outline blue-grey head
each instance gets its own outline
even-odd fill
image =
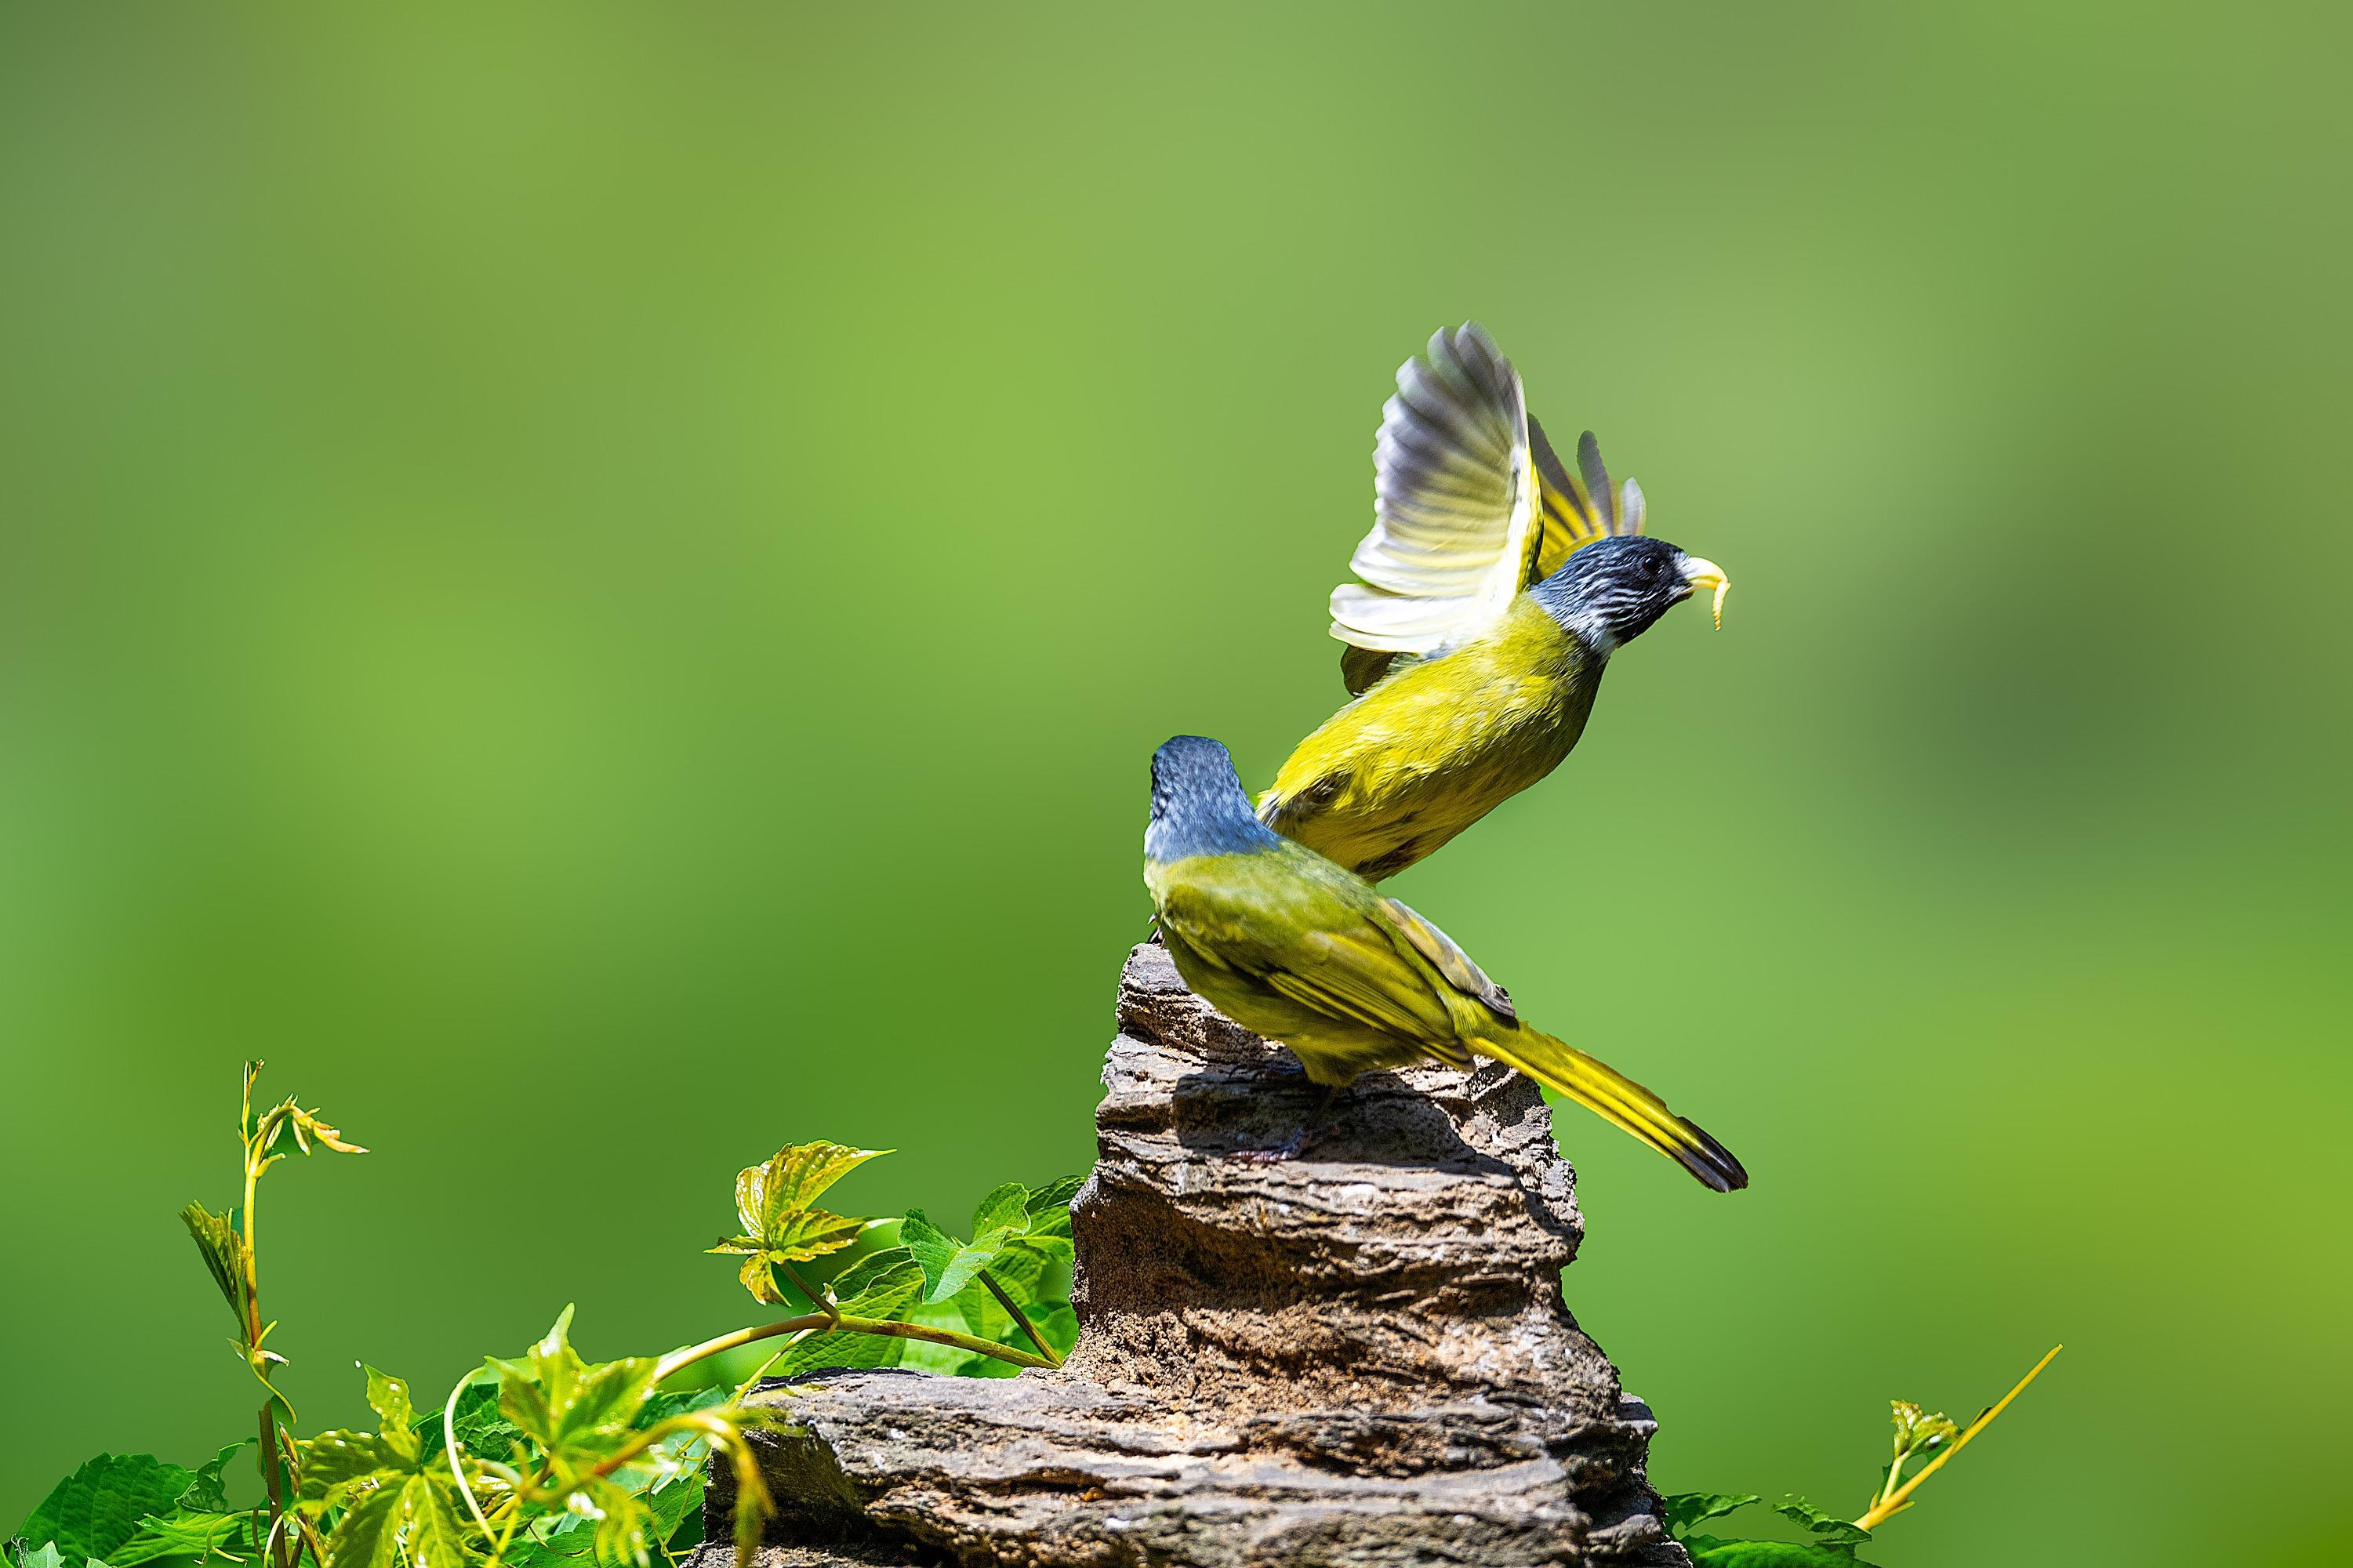
[[[1554,620],[1604,657],[1653,625],[1668,610],[1703,589],[1713,591],[1716,625],[1721,626],[1721,607],[1728,584],[1722,569],[1664,541],[1633,534],[1601,539],[1574,551],[1559,569],[1529,590]]]
[[[1277,843],[1277,836],[1259,822],[1226,748],[1215,740],[1196,736],[1176,736],[1160,746],[1153,755],[1151,768],[1151,807],[1145,844],[1147,859],[1164,863],[1197,856],[1258,852]]]

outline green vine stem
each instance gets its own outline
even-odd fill
[[[1969,1426],[1952,1444],[1899,1488],[1883,1494],[1866,1513],[1853,1522],[1857,1528],[1868,1531],[1909,1506],[1910,1494],[1985,1429],[2041,1373],[2063,1348],[2063,1344],[2049,1351],[2010,1392]]]
[[[781,1268],[790,1281],[818,1310],[838,1322],[840,1315],[830,1293],[810,1284],[790,1262],[778,1258],[775,1266]]]
[[[455,1429],[455,1412],[462,1392],[475,1382],[478,1373],[470,1373],[457,1382],[445,1404],[443,1415],[444,1453],[459,1492],[475,1521],[487,1539],[494,1539],[492,1528],[468,1482],[461,1462],[461,1447]],[[500,1542],[500,1553],[503,1553],[505,1538],[496,1537]]]
[[[1029,1320],[1022,1307],[1016,1303],[985,1268],[978,1272],[978,1278],[1039,1352],[1055,1367],[1062,1366],[1064,1358],[1051,1347]]]
[[[819,1311],[737,1330],[673,1352],[658,1362],[652,1380],[658,1384],[701,1360],[768,1338],[818,1331],[857,1332],[923,1341],[987,1356],[1029,1370],[1060,1365],[1060,1361],[1022,1312],[992,1280],[988,1285],[1043,1354],[1034,1354],[948,1329],[843,1314],[828,1298],[814,1294]],[[502,1542],[506,1538],[490,1521],[465,1474],[454,1415],[464,1391],[480,1374],[470,1373],[454,1384],[441,1412],[445,1457],[469,1512],[486,1540]],[[710,1426],[702,1412],[691,1412],[655,1426],[598,1468],[596,1474],[604,1475],[668,1436],[685,1430],[702,1430],[705,1436],[732,1442],[732,1436]],[[513,1498],[541,1503],[561,1500],[573,1489],[549,1486],[544,1474],[535,1479],[520,1479]]]
[[[1023,1368],[1044,1369],[1059,1364],[1043,1357],[962,1332],[923,1325],[821,1311],[741,1329],[671,1353],[656,1365],[655,1379],[657,1383],[707,1357],[778,1335],[822,1330],[881,1335],[923,1341],[981,1354]]]

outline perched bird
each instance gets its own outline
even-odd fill
[[[1211,739],[1179,735],[1154,754],[1145,874],[1168,952],[1190,989],[1243,1026],[1291,1047],[1316,1083],[1344,1087],[1363,1072],[1399,1067],[1427,1057],[1468,1068],[1474,1056],[1501,1060],[1586,1106],[1676,1161],[1705,1185],[1721,1192],[1746,1187],[1748,1177],[1737,1160],[1699,1127],[1672,1113],[1658,1097],[1594,1058],[1521,1023],[1508,996],[1442,931],[1345,867],[1269,830],[1253,814],[1225,747]]]
[[[1577,475],[1566,469],[1526,407],[1520,377],[1481,327],[1470,323],[1432,336],[1426,357],[1402,366],[1376,443],[1377,522],[1350,562],[1361,580],[1332,594],[1333,635],[1346,643],[1342,672],[1356,699],[1300,743],[1258,805],[1264,824],[1376,881],[1406,868],[1555,769],[1579,740],[1609,657],[1684,598],[1712,589],[1717,626],[1728,583],[1716,564],[1643,535],[1644,500],[1632,479],[1614,492],[1592,433],[1581,437]]]

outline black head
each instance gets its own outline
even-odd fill
[[[1605,656],[1641,634],[1668,611],[1703,587],[1715,591],[1719,613],[1725,581],[1721,569],[1665,542],[1635,534],[1603,539],[1576,550],[1557,571],[1530,591],[1556,621]]]
[[[1258,821],[1226,748],[1215,740],[1196,736],[1176,736],[1161,745],[1152,756],[1151,815],[1145,843],[1148,858],[1167,861],[1199,855],[1250,852],[1266,847],[1275,837]]]

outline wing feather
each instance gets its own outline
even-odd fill
[[[1470,956],[1441,930],[1398,900],[1384,899],[1384,911],[1392,928],[1437,969],[1442,979],[1468,996],[1476,1000],[1505,1022],[1517,1023],[1516,1012],[1506,991],[1488,976]]]
[[[1402,365],[1376,443],[1376,522],[1349,562],[1360,583],[1344,585],[1332,595],[1333,634],[1343,641],[1377,651],[1426,652],[1492,619],[1522,586],[1537,501],[1524,395],[1518,375],[1482,328],[1467,323],[1432,335],[1424,355]]]
[[[1468,322],[1433,334],[1423,354],[1401,365],[1375,443],[1376,521],[1349,560],[1357,582],[1339,585],[1331,595],[1332,635],[1351,647],[1343,656],[1343,675],[1353,693],[1365,691],[1396,664],[1393,656],[1430,654],[1473,635],[1501,615],[1519,590],[1556,570],[1571,552],[1599,538],[1641,531],[1641,494],[1630,479],[1615,494],[1591,433],[1578,442],[1577,472],[1565,466],[1527,409],[1521,378],[1482,327]]]

